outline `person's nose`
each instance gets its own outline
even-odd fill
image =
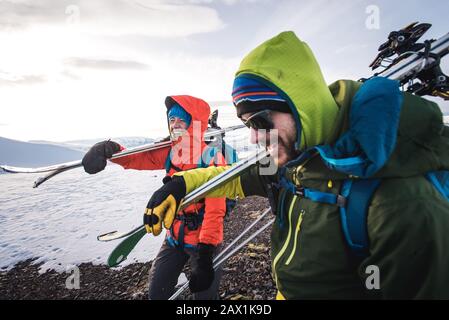
[[[181,124],[181,120],[178,118],[174,118],[171,122],[171,127],[174,128],[179,128]]]
[[[250,143],[253,144],[257,144],[257,131],[252,128],[250,128]]]

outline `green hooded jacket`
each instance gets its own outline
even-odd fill
[[[436,104],[419,97],[403,93],[395,145],[387,161],[374,176],[383,180],[374,194],[367,213],[367,229],[369,241],[369,254],[359,259],[350,251],[342,230],[339,208],[334,205],[316,202],[296,195],[283,188],[272,188],[280,176],[269,177],[260,175],[257,167],[213,192],[212,196],[244,196],[255,195],[270,196],[276,200],[276,220],[273,227],[271,249],[273,274],[279,293],[278,298],[296,299],[449,299],[449,203],[425,177],[425,173],[438,170],[449,170],[449,128],[444,126],[440,109]],[[340,80],[328,87],[308,46],[299,40],[293,32],[284,32],[256,48],[244,58],[237,73],[257,78],[284,95],[290,106],[299,128],[296,148],[302,151],[315,145],[332,144],[349,131],[352,101],[363,84],[354,81]],[[285,171],[284,177],[295,185],[338,195],[343,181],[355,177],[329,168],[318,154]],[[188,192],[220,173],[224,168],[206,168],[183,173]]]

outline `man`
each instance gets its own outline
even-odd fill
[[[203,201],[189,206],[177,214],[173,213],[170,222],[164,225],[168,229],[166,238],[157,256],[153,262],[150,274],[149,299],[168,299],[173,293],[179,276],[185,264],[189,259],[192,270],[189,286],[195,298],[205,300],[218,298],[218,289],[221,270],[214,273],[213,266],[213,257],[223,239],[223,220],[226,210],[226,202],[224,197],[217,198],[207,198]],[[168,181],[174,173],[211,165],[226,165],[221,149],[211,149],[204,143],[204,134],[207,128],[210,111],[209,105],[203,100],[189,96],[168,96],[166,101],[168,124],[172,143],[170,148],[159,149],[111,160],[127,169],[148,170],[166,169],[167,175],[164,181]],[[125,148],[112,141],[103,141],[92,147],[82,160],[85,171],[92,174],[103,170],[106,165],[106,159],[111,158],[113,154]],[[152,233],[156,236],[160,234],[162,229],[152,223],[147,213],[144,219],[147,232]]]
[[[209,196],[237,196],[262,195],[270,198],[273,211],[276,215],[271,238],[272,269],[278,292],[277,299],[449,299],[449,174],[449,128],[444,126],[440,109],[435,103],[399,90],[397,82],[383,78],[374,78],[364,83],[341,80],[327,87],[315,58],[307,45],[298,39],[293,32],[284,32],[257,47],[242,60],[234,82],[233,99],[237,113],[241,120],[250,127],[253,141],[265,144],[270,151],[277,151],[278,173],[273,176],[263,176],[261,168],[257,167],[212,192]],[[223,167],[194,170],[176,174],[171,181],[155,193],[147,205],[159,216],[164,217],[168,197],[173,197],[178,204],[186,194],[228,168]],[[428,179],[428,173],[436,172],[447,179],[438,185]],[[271,139],[264,130],[277,131],[277,142]],[[375,181],[377,188],[370,189]]]

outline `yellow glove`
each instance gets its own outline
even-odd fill
[[[170,228],[180,206],[182,200],[185,196],[186,190],[184,179],[181,177],[176,177],[172,179],[164,179],[166,182],[163,187],[156,191],[148,202],[144,215],[144,224],[147,232],[157,236],[162,232],[162,221],[166,229]]]
[[[153,233],[153,235],[157,236],[161,233],[162,229],[162,221],[166,229],[170,228],[176,215],[177,211],[177,206],[175,198],[170,194],[161,204],[156,207],[152,209],[146,208],[145,213],[144,220],[145,226],[147,233]]]

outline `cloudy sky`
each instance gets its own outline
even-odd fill
[[[163,136],[166,126],[163,101],[166,95],[187,94],[201,97],[214,105],[229,100],[234,72],[243,56],[260,43],[282,31],[292,30],[311,47],[320,63],[327,82],[343,78],[357,79],[371,74],[368,65],[376,54],[378,45],[385,40],[388,33],[414,21],[429,22],[434,24],[427,37],[438,37],[449,31],[447,16],[449,2],[437,0],[409,0],[405,7],[398,1],[350,0],[97,0],[0,0],[0,136],[22,140],[30,139],[61,141],[76,139],[123,136]],[[441,104],[443,111],[449,112],[449,104]],[[449,73],[449,65],[447,60],[443,68]],[[232,112],[232,105],[223,108]]]

